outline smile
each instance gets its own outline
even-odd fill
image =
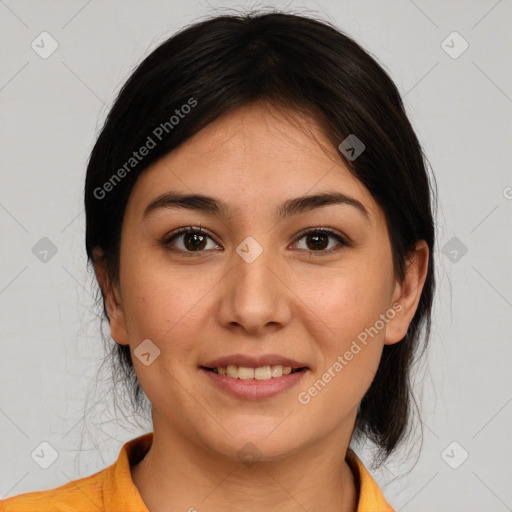
[[[306,369],[304,368],[293,368],[289,366],[277,365],[267,365],[254,368],[245,366],[227,365],[229,366],[220,366],[213,368],[203,367],[207,370],[220,375],[236,379],[247,380],[257,380],[262,381],[280,377]]]
[[[295,368],[278,365],[271,365],[256,367],[248,367],[229,365],[225,367],[199,367],[201,374],[212,384],[213,388],[238,399],[253,400],[269,399],[295,387],[309,371],[308,367]]]

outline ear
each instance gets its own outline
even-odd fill
[[[124,345],[128,345],[128,339],[126,327],[125,316],[120,294],[117,289],[112,286],[108,278],[103,251],[99,248],[95,248],[93,251],[94,266],[95,274],[102,291],[103,297],[109,318],[109,321],[112,339],[119,344]]]
[[[384,344],[393,344],[401,341],[404,337],[417,309],[425,281],[427,276],[429,257],[429,249],[427,244],[423,239],[416,243],[415,248],[407,260],[406,274],[402,282],[396,282],[392,298],[393,308],[396,312],[395,316],[387,323],[384,340]]]

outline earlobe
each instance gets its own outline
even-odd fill
[[[96,277],[100,286],[108,315],[112,339],[117,343],[123,345],[128,345],[124,311],[121,298],[116,296],[118,290],[111,286],[108,279],[105,263],[102,257],[103,253],[98,253],[95,248],[94,253],[94,266]]]
[[[416,311],[420,300],[424,284],[427,276],[429,257],[429,249],[427,244],[424,240],[420,240],[416,244],[414,251],[410,254],[407,262],[406,273],[402,282],[396,282],[392,300],[393,308],[396,312],[395,316],[388,322],[385,333],[384,344],[393,344],[402,340],[405,336]],[[400,308],[395,306],[396,303],[400,304]]]

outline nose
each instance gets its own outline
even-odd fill
[[[242,246],[240,252],[233,253],[232,266],[224,278],[221,293],[221,304],[219,310],[221,324],[227,327],[240,329],[249,334],[256,336],[275,331],[287,324],[290,320],[293,294],[286,282],[284,262],[279,262],[273,250],[265,248],[253,261],[251,257],[246,257]],[[248,252],[255,250],[254,245]]]

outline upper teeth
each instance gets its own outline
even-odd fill
[[[244,380],[250,379],[263,380],[279,377],[291,373],[292,369],[291,367],[285,367],[281,365],[269,365],[255,368],[231,365],[226,366],[228,367],[219,367],[212,369],[221,375],[226,375],[232,378],[238,378]]]

